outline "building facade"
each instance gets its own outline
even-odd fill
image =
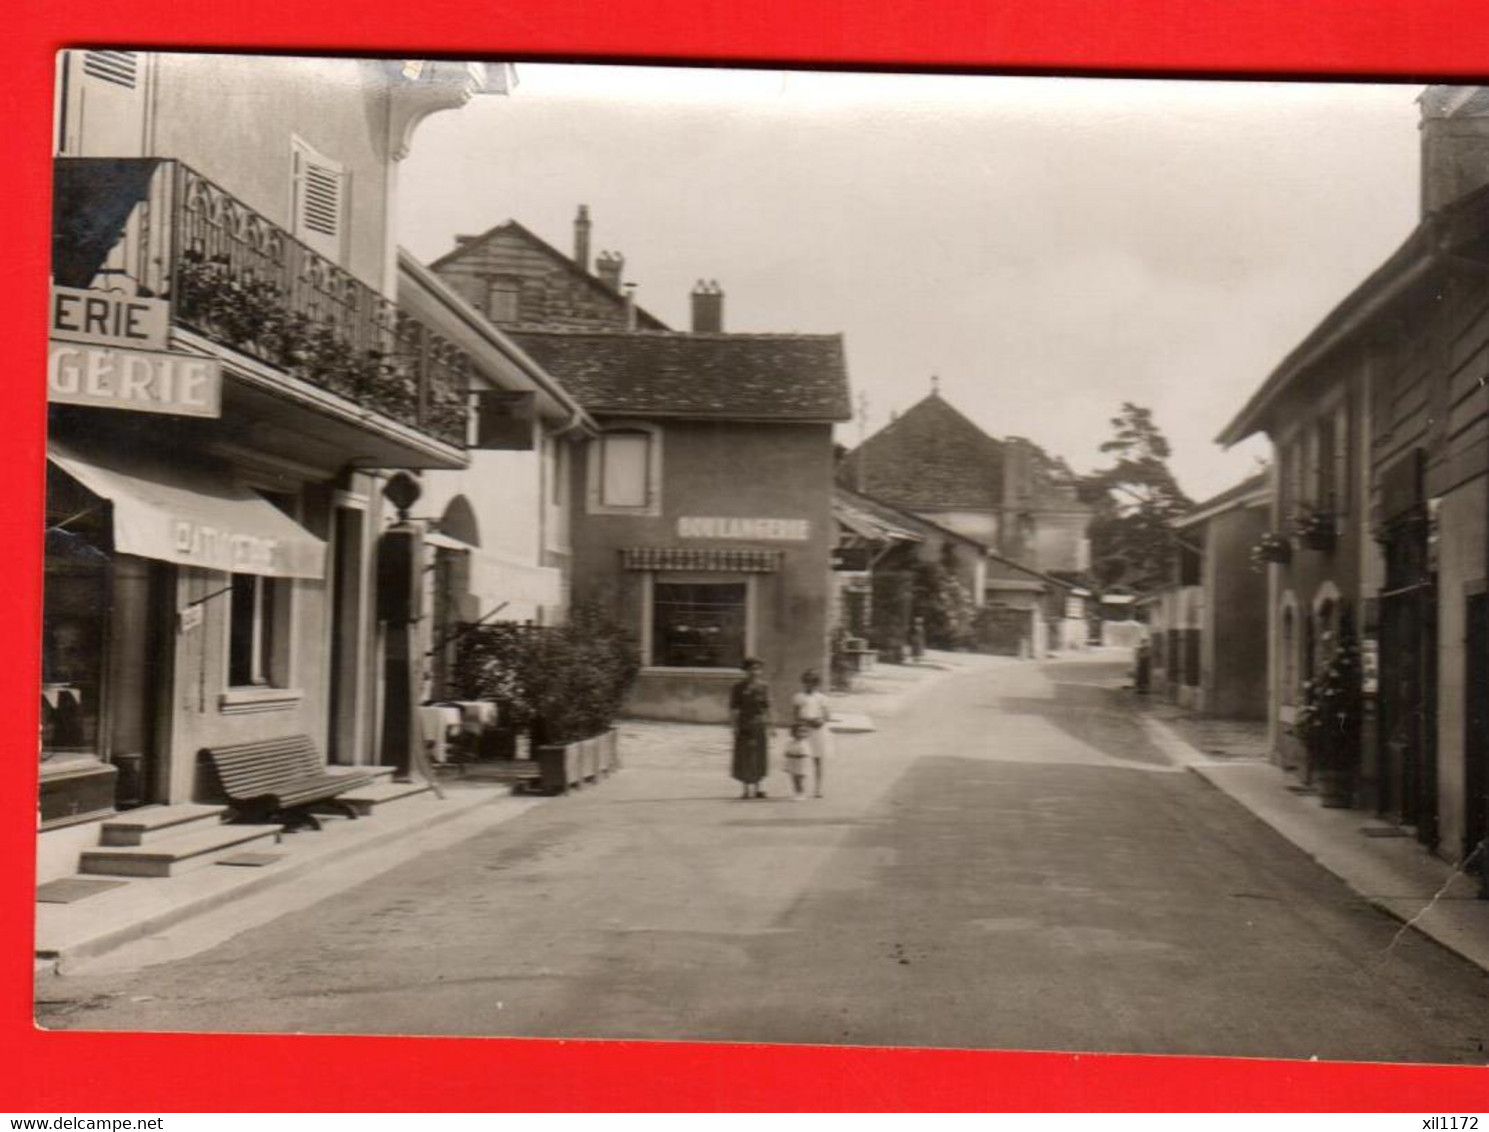
[[[973,538],[996,553],[1035,570],[1081,572],[1089,568],[1089,545],[1085,536],[1091,509],[1077,498],[1074,479],[1063,466],[1023,438],[992,438],[935,390],[843,457],[839,478],[844,485]]]
[[[1484,743],[1489,645],[1485,592],[1489,398],[1484,391],[1489,352],[1489,100],[1481,88],[1431,88],[1422,96],[1423,216],[1403,245],[1333,311],[1267,381],[1220,439],[1228,444],[1255,430],[1269,431],[1277,448],[1274,495],[1279,516],[1301,502],[1332,517],[1333,540],[1298,530],[1289,562],[1272,566],[1274,695],[1276,721],[1283,726],[1331,626],[1348,610],[1362,639],[1371,712],[1358,765],[1358,803],[1413,830],[1420,841],[1448,860],[1467,860],[1484,841],[1489,800],[1489,750]],[[1276,745],[1286,754],[1293,745],[1279,725]]]
[[[42,828],[69,825],[123,806],[211,799],[213,789],[197,759],[202,747],[291,734],[309,734],[331,763],[379,763],[380,664],[374,564],[387,469],[458,469],[466,464],[468,355],[393,301],[395,249],[389,233],[398,162],[419,119],[500,84],[499,69],[450,63],[252,58],[74,50],[59,57],[51,348],[40,797]]]
[[[1141,599],[1149,622],[1151,690],[1181,705],[1209,716],[1253,720],[1266,719],[1269,707],[1267,610],[1268,582],[1265,568],[1252,560],[1251,551],[1271,527],[1271,486],[1268,476],[1260,474],[1200,504],[1174,523],[1175,537],[1171,582]]]

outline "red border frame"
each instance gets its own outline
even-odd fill
[[[63,5],[53,0],[25,0],[9,14],[1,141],[9,205],[0,288],[10,328],[3,345],[9,379],[3,422],[11,483],[0,525],[13,564],[0,594],[0,622],[10,630],[0,669],[11,710],[0,715],[8,761],[17,768],[35,736],[39,588],[44,400],[39,374],[44,363],[43,297],[48,255],[52,53],[60,47],[95,43],[320,53],[349,52],[535,58],[723,60],[1064,71],[1466,79],[1489,76],[1489,23],[1480,4],[1443,0],[950,0],[914,5],[895,0],[754,5],[716,0],[656,0],[619,12],[603,0],[568,0],[528,5],[476,0],[364,0],[360,3],[175,3],[165,0]],[[1,917],[0,1058],[9,1079],[0,1104],[32,1112],[630,1110],[1367,1110],[1473,1111],[1489,1104],[1489,1069],[1014,1053],[480,1040],[37,1033],[30,1024],[30,917],[12,913]],[[0,895],[7,910],[30,906],[33,821],[26,769],[11,770],[0,800]]]

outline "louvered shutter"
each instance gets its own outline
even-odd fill
[[[139,53],[123,51],[88,51],[84,53],[83,70],[88,76],[133,90],[138,84]]]
[[[340,261],[345,209],[346,174],[340,164],[320,154],[297,139],[294,150],[294,234],[302,241],[316,251],[334,261]]]

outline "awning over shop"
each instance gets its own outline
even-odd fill
[[[234,484],[226,475],[201,467],[157,460],[147,456],[114,452],[82,454],[55,440],[48,443],[48,459],[92,493],[112,503],[114,547],[117,552],[206,569],[287,578],[323,578],[325,568],[325,543],[250,489]]]
[[[540,606],[557,606],[563,603],[563,576],[560,570],[550,567],[542,567],[505,559],[492,552],[471,551],[470,564],[470,591],[479,595],[490,605],[504,603]]]
[[[783,559],[783,551],[730,548],[632,547],[622,549],[621,553],[623,569],[637,571],[712,571],[758,573],[770,573],[780,570]]]

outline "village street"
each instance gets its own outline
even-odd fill
[[[491,1035],[838,1043],[1485,1063],[1489,1028],[1489,980],[1464,961],[1386,918],[1225,796],[1163,755],[1123,685],[1125,653],[1045,663],[972,657],[880,719],[877,733],[840,736],[824,800],[793,804],[778,772],[764,801],[740,801],[728,776],[724,728],[627,724],[629,759],[621,774],[315,905],[258,926],[196,956],[134,970],[100,969],[47,980],[38,1020],[48,1028]]]

